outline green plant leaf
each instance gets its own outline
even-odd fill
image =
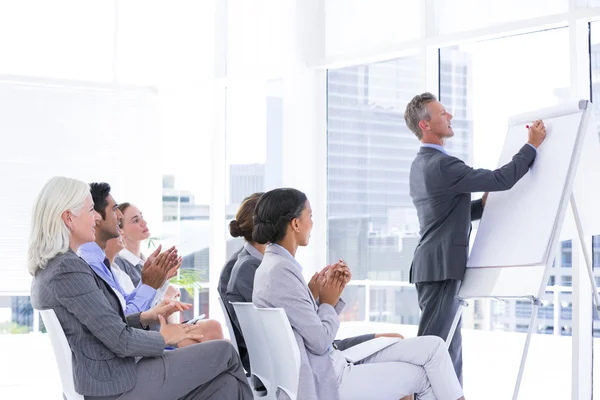
[[[157,236],[153,237],[149,237],[146,241],[148,248],[149,249],[153,249],[157,247],[156,245],[156,241],[160,241],[161,239],[161,237]]]
[[[20,325],[16,323],[12,322],[8,322],[4,323],[0,323],[0,334],[21,334],[28,333],[30,332],[30,328],[28,326]]]
[[[170,281],[170,283],[183,287],[192,297],[194,293],[194,289],[201,289],[202,287],[200,283],[201,275],[199,270],[193,269],[187,269],[180,269],[178,276],[173,277]]]

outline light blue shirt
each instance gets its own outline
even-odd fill
[[[444,146],[438,145],[439,144],[422,143],[421,146],[422,147],[432,148],[437,150],[447,155],[449,155],[447,151]],[[526,143],[530,146],[536,151],[536,155],[537,153],[537,148],[529,143]]]
[[[126,306],[124,312],[125,315],[146,311],[151,308],[154,299],[156,294],[156,290],[149,286],[141,283],[130,293],[126,293],[119,284],[111,269],[107,267],[104,263],[106,256],[103,250],[94,242],[89,242],[79,247],[78,253],[80,257],[84,259],[98,275],[116,291],[120,293],[125,298]]]
[[[291,254],[288,250],[281,246],[277,244],[273,243],[267,245],[267,247],[266,251],[269,251],[280,255],[287,258],[302,271],[302,267],[295,258]]]
[[[246,242],[245,241],[244,248],[252,257],[262,261],[264,255],[253,246],[250,243]]]
[[[423,147],[432,148],[437,150],[447,155],[448,155],[448,153],[444,146],[438,145],[436,144],[424,143],[420,146]]]

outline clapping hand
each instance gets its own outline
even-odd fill
[[[141,278],[143,283],[155,289],[159,288],[164,284],[166,280],[176,275],[178,269],[181,264],[181,258],[177,256],[177,251],[174,246],[165,251],[160,253],[162,247],[160,245],[148,258],[144,264],[141,272],[142,276]]]
[[[191,309],[192,305],[187,303],[183,303],[178,301],[173,300],[165,299],[147,311],[141,313],[140,320],[143,325],[149,325],[153,323],[157,323],[161,316],[166,319],[175,312],[180,311],[186,311]]]
[[[326,275],[330,268],[336,264],[330,264],[322,269],[320,272],[315,272],[308,284],[308,286],[315,301],[319,296],[320,290],[325,281]]]

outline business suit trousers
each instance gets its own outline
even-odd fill
[[[462,281],[456,280],[442,280],[444,281],[424,282],[416,283],[416,287],[419,305],[421,312],[421,317],[418,329],[418,336],[434,335],[446,340],[456,314],[460,306],[457,296]],[[463,383],[462,370],[462,337],[461,333],[462,317],[458,324],[452,340],[449,347],[449,352],[458,378],[461,384]]]
[[[187,400],[211,399],[218,400],[252,400],[253,396],[238,355],[233,347],[229,342],[221,340],[214,340],[171,351],[167,351],[160,357],[152,357],[142,358],[137,365],[137,382],[133,389],[119,396],[97,397],[85,397],[86,400],[174,400],[178,399]]]
[[[417,393],[417,400],[456,400],[463,396],[462,389],[454,373],[453,366],[446,347],[444,341],[434,336],[429,336],[401,340],[353,365],[345,366],[339,392],[341,400],[364,400],[368,399],[389,400],[397,400],[407,395]]]

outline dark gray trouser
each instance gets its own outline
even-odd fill
[[[95,397],[86,396],[85,400],[177,400],[202,400],[207,399],[222,400],[253,400],[253,395],[247,381],[246,376],[238,355],[230,342],[222,340],[214,340],[171,351],[166,351],[163,356],[142,358],[137,365],[137,382],[133,389],[119,396]]]
[[[430,335],[434,335],[446,340],[456,314],[460,306],[457,297],[461,283],[459,280],[443,280],[445,281],[424,282],[416,283],[419,306],[421,310],[421,317],[418,329],[418,336]],[[449,353],[451,358],[459,381],[462,387],[463,382],[462,369],[462,337],[461,333],[462,317],[458,324],[449,348]]]
[[[366,334],[358,336],[352,337],[340,340],[334,340],[334,344],[338,350],[343,351],[354,346],[369,340],[372,340],[375,336],[375,334]]]

